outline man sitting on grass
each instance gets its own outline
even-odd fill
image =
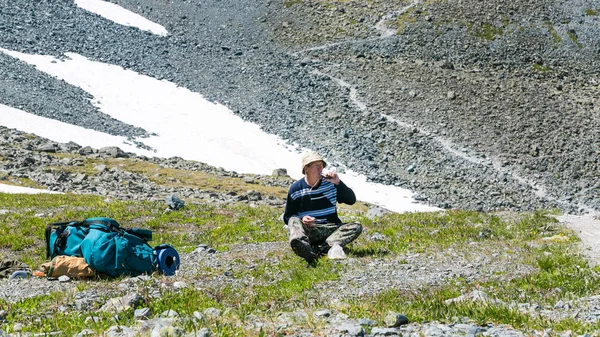
[[[330,171],[323,174],[323,170],[327,165],[320,155],[312,151],[302,156],[302,172],[305,176],[291,185],[288,192],[284,215],[284,222],[288,225],[290,245],[295,254],[305,259],[309,264],[316,260],[325,251],[330,259],[345,259],[343,247],[357,238],[362,233],[362,226],[359,222],[342,223],[337,214],[337,203],[355,204],[356,198],[354,192],[341,181],[337,173]]]

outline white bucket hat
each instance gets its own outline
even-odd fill
[[[305,167],[311,163],[313,162],[320,161],[323,163],[323,167],[327,167],[327,164],[322,157],[322,156],[314,152],[307,152],[309,153],[305,153],[302,157],[302,174],[305,174]]]

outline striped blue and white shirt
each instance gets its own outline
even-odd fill
[[[291,185],[287,198],[284,215],[284,222],[287,224],[292,215],[301,218],[307,215],[314,217],[316,223],[341,223],[337,213],[337,202],[352,205],[357,201],[354,192],[341,181],[336,187],[332,182],[321,179],[317,185],[312,187],[302,178]]]

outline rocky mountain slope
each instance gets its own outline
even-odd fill
[[[58,143],[16,130],[0,127],[0,182],[11,185],[35,187],[56,192],[99,195],[122,200],[139,200],[162,201],[169,195],[176,195],[182,198],[214,204],[229,204],[239,202],[249,202],[260,205],[282,206],[285,202],[285,190],[294,180],[287,175],[285,171],[275,170],[272,176],[245,174],[227,171],[194,161],[187,161],[179,157],[165,158],[138,156],[132,153],[127,153],[116,147],[106,147],[99,149],[81,146],[75,143]]]
[[[574,213],[600,208],[600,102],[600,32],[598,3],[591,1],[566,2],[537,0],[513,2],[443,1],[317,1],[293,0],[260,2],[211,0],[205,1],[112,1],[167,28],[169,35],[164,37],[117,24],[77,7],[72,1],[2,1],[0,5],[0,48],[60,56],[69,51],[182,85],[232,109],[236,114],[287,140],[322,152],[329,160],[365,174],[374,181],[406,187],[418,192],[418,199],[435,206],[481,210],[557,208]],[[41,73],[0,52],[0,102],[33,113],[110,133],[137,137],[148,132],[111,119],[92,107],[85,92]]]

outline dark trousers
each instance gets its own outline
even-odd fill
[[[300,218],[296,217],[291,217],[288,222],[289,236],[290,242],[295,239],[305,240],[312,245],[319,245],[326,242],[330,246],[336,243],[343,247],[358,238],[362,231],[362,226],[359,222],[339,223],[331,223],[315,224],[314,227],[308,227],[303,224]]]

